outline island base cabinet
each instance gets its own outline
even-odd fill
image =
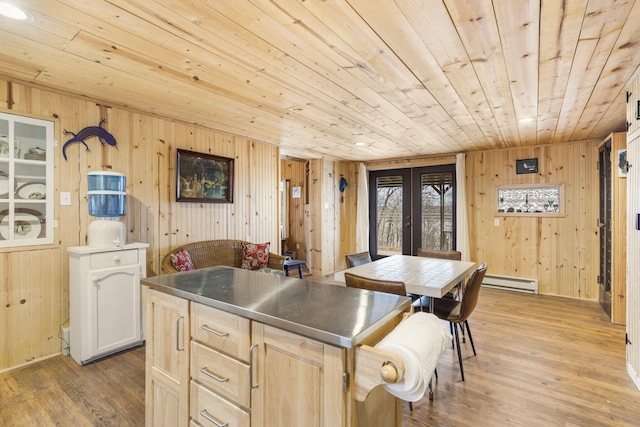
[[[312,427],[393,427],[401,425],[401,409],[399,401],[379,386],[362,402],[356,402],[353,381],[355,369],[354,348],[346,348],[328,344],[252,320],[245,319],[181,298],[143,287],[146,301],[146,350],[145,423],[147,427],[169,426],[174,427],[190,426],[265,427],[299,426]],[[228,339],[208,347],[207,336],[200,330],[217,332]],[[389,322],[365,343],[373,345],[398,322]]]
[[[252,427],[283,426],[334,427],[346,426],[347,396],[343,389],[343,374],[345,370],[346,350],[319,342],[266,325],[254,322],[252,326],[252,344],[256,345],[254,355],[254,368],[252,374]]]
[[[185,427],[189,425],[188,399],[189,395],[189,301],[143,287],[146,293],[146,348],[145,423],[147,427]]]
[[[201,385],[192,382],[191,387],[190,404],[191,418],[204,426],[247,427],[251,427],[250,417],[249,413],[219,396]]]

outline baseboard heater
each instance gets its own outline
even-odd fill
[[[538,294],[538,280],[536,279],[513,277],[511,276],[495,275],[486,274],[482,285],[486,287],[503,289]]]

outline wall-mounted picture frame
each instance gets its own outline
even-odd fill
[[[177,149],[177,202],[232,203],[233,202],[234,159],[179,149]]]
[[[627,149],[620,149],[622,150],[618,150],[617,154],[618,158],[617,166],[618,172],[618,177],[622,178],[626,178],[628,174],[628,170],[629,166],[627,158]]]
[[[538,173],[538,158],[530,158],[528,159],[516,160],[516,174],[523,174]]]

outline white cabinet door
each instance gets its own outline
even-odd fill
[[[640,213],[640,196],[639,192],[640,184],[640,138],[628,142],[628,150],[627,157],[630,167],[627,178],[627,287],[626,291],[627,301],[627,320],[626,324],[627,338],[627,369],[636,386],[640,389],[640,267]]]
[[[92,302],[89,315],[89,322],[95,327],[89,328],[90,335],[91,354],[95,355],[105,353],[120,348],[129,344],[133,344],[141,340],[140,307],[140,265],[133,265],[90,272],[90,298]]]

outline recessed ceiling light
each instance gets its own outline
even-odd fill
[[[364,142],[358,141],[360,142],[355,142],[354,145],[359,146],[364,146],[367,144]]]
[[[4,2],[0,2],[0,15],[13,19],[23,21],[28,21],[33,19],[31,15],[26,11],[17,7],[14,5]]]
[[[527,117],[529,118],[523,118],[518,120],[519,123],[524,123],[531,122],[535,119],[531,117]]]

